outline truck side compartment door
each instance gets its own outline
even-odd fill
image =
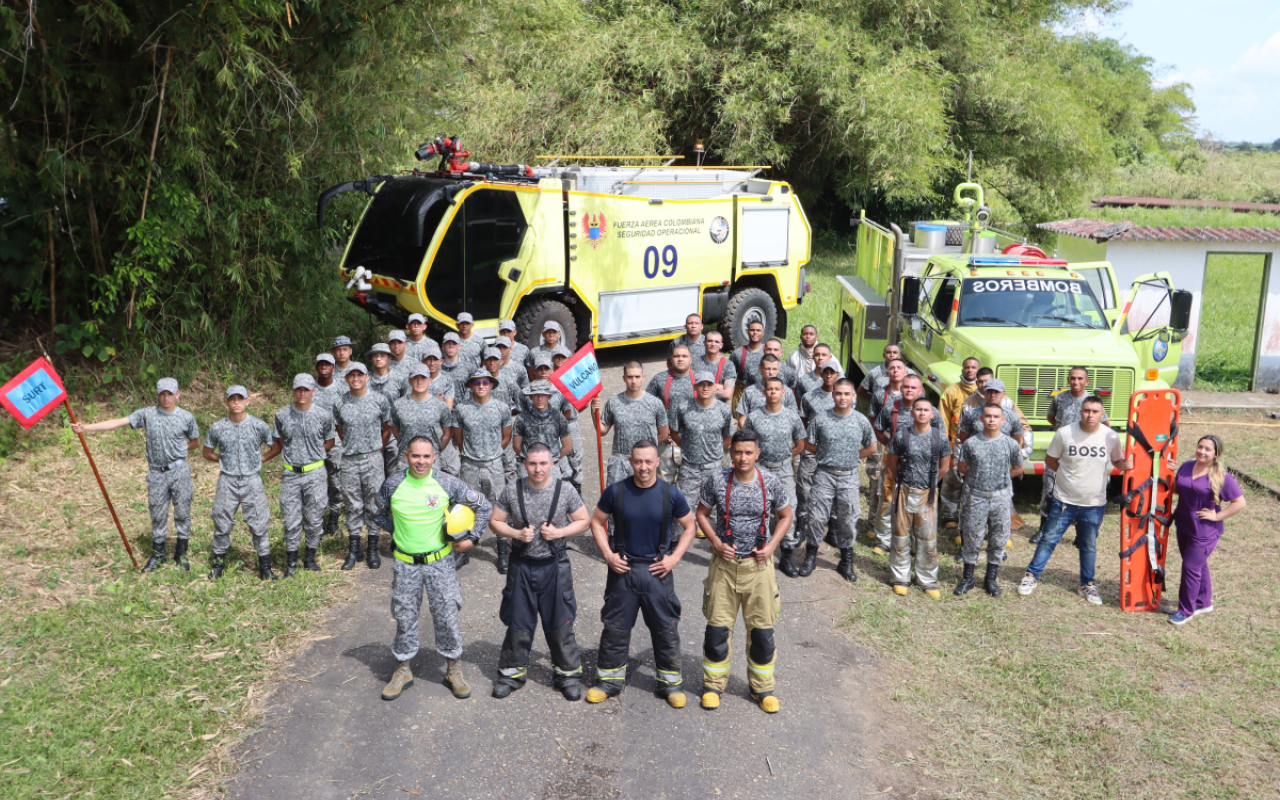
[[[1182,332],[1173,329],[1174,291],[1170,275],[1167,271],[1140,276],[1133,283],[1120,313],[1118,333],[1124,339],[1128,340],[1138,356],[1142,372],[1137,378],[1138,382],[1152,380],[1153,370],[1160,380],[1171,386],[1176,381],[1180,359]]]

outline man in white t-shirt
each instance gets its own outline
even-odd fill
[[[1079,422],[1058,429],[1046,452],[1046,468],[1056,472],[1056,481],[1040,543],[1017,590],[1020,595],[1029,595],[1034,591],[1055,548],[1070,525],[1076,524],[1080,561],[1080,595],[1093,605],[1101,605],[1102,600],[1094,580],[1097,535],[1103,520],[1107,500],[1106,491],[1111,468],[1123,470],[1133,467],[1124,459],[1122,446],[1117,432],[1102,424],[1104,414],[1102,401],[1090,396],[1082,402]]]

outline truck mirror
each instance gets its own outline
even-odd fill
[[[902,291],[899,303],[900,313],[905,316],[917,316],[919,309],[919,303],[921,288],[921,282],[918,277],[908,276],[902,279]]]
[[[1186,290],[1174,290],[1172,294],[1172,309],[1170,326],[1174,331],[1185,332],[1190,328],[1193,294]]]

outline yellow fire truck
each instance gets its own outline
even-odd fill
[[[787,313],[801,302],[807,289],[804,269],[810,255],[810,229],[800,203],[787,183],[761,177],[764,167],[673,167],[673,158],[658,166],[503,165],[472,162],[456,137],[440,137],[417,150],[419,161],[440,157],[438,168],[350,181],[327,189],[318,200],[317,221],[322,227],[326,203],[343,192],[361,191],[371,197],[345,249],[339,268],[350,300],[388,323],[402,325],[410,313],[423,313],[437,330],[455,330],[457,314],[470,312],[480,335],[495,336],[499,319],[515,319],[521,340],[535,345],[546,320],[560,323],[570,344],[591,341],[598,347],[669,339],[681,334],[686,315],[699,312],[707,322],[719,321],[729,344],[745,344],[747,323],[760,320],[768,335],[786,335]]]

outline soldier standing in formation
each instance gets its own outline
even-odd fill
[[[899,428],[911,424],[912,403],[923,394],[923,385],[918,376],[908,375],[902,381],[900,393],[880,409],[878,416],[871,422],[882,453],[887,453],[890,442]],[[892,500],[894,496],[894,477],[886,473],[881,476],[878,493],[879,505],[872,517],[872,527],[876,542],[873,551],[880,556],[891,550],[894,515]],[[941,413],[931,407],[930,425],[941,433],[945,428]]]
[[[460,359],[466,363],[468,370],[475,371],[481,367],[484,352],[486,345],[484,338],[473,333],[474,321],[473,315],[467,312],[463,312],[458,315],[456,320],[460,345],[459,354]]]
[[[353,354],[353,342],[349,337],[340,335],[334,338],[332,351],[335,361],[335,369],[334,376],[336,380],[343,381],[352,363],[351,358]]]
[[[784,487],[788,505],[795,511],[797,504],[797,489],[791,459],[804,451],[805,429],[798,413],[783,398],[791,396],[779,378],[766,378],[764,387],[766,402],[764,407],[753,409],[747,416],[743,429],[754,431],[760,452],[758,463],[774,475]],[[778,549],[778,569],[790,578],[799,574],[792,561],[793,553],[800,540],[799,529],[794,519]],[[777,527],[776,517],[771,522],[771,526]]]
[[[714,376],[716,385],[715,395],[718,400],[728,403],[734,395],[734,388],[737,377],[737,372],[732,360],[722,354],[723,336],[719,331],[713,329],[704,333],[702,339],[705,348],[702,357],[694,360],[694,371],[707,372]]]
[[[507,629],[498,664],[499,677],[491,693],[496,698],[505,698],[525,684],[533,637],[540,617],[550,655],[556,688],[570,701],[580,700],[582,665],[573,628],[577,607],[565,540],[585,532],[590,524],[588,512],[576,490],[558,476],[550,447],[538,441],[527,449],[523,464],[528,475],[508,484],[498,497],[490,524],[496,534],[512,542],[511,565],[498,616]]]
[[[690,348],[681,344],[672,347],[668,362],[671,368],[658,373],[648,382],[645,392],[661,401],[669,419],[674,410],[694,400],[694,378]],[[679,445],[669,438],[659,442],[660,466],[660,477],[670,483],[675,482],[680,462]]]
[[[705,709],[717,709],[729,678],[733,629],[740,612],[747,632],[747,670],[752,699],[767,713],[777,713],[780,705],[774,693],[775,651],[774,626],[780,613],[780,596],[772,560],[773,553],[785,536],[794,518],[783,484],[767,470],[757,467],[759,449],[755,432],[742,429],[733,435],[731,447],[732,468],[715,471],[702,485],[696,518],[714,552],[704,590],[703,611],[707,621],[703,649],[703,692],[700,705]],[[777,523],[770,533],[769,520],[776,517]]]
[[[498,381],[487,372],[478,369],[471,375],[468,385],[471,395],[470,401],[457,403],[453,410],[450,424],[454,440],[460,442],[461,466],[459,477],[469,486],[486,497],[497,497],[506,483],[502,451],[509,445],[512,431],[512,415],[510,406],[492,396],[492,389]],[[508,572],[510,545],[509,540],[499,537],[496,549],[496,566],[499,573],[504,574]],[[484,528],[477,528],[476,535],[483,535]]]
[[[409,365],[420,363],[420,359],[416,359],[408,357],[407,337],[404,331],[394,330],[388,334],[386,343],[391,353],[390,367],[402,376],[406,375]]]
[[[293,383],[294,403],[278,410],[273,419],[271,448],[265,456],[264,462],[283,454],[284,472],[281,479],[279,499],[286,549],[286,566],[284,577],[290,577],[297,569],[298,551],[304,529],[306,534],[304,568],[313,571],[320,571],[316,558],[322,532],[322,514],[328,503],[327,474],[324,468],[327,452],[335,446],[336,432],[332,413],[325,407],[315,404],[316,382],[310,374],[302,373],[295,376]]]
[[[751,321],[747,327],[748,343],[730,354],[739,377],[730,406],[736,408],[740,399],[741,393],[758,378],[758,366],[765,353],[763,344],[764,330],[763,322]]]
[[[1012,478],[1023,474],[1023,449],[1000,429],[1006,418],[1004,410],[997,402],[983,407],[981,416],[982,433],[966,438],[960,446],[958,468],[965,476],[961,506],[961,520],[963,576],[953,592],[961,596],[974,587],[974,573],[983,540],[988,542],[985,590],[993,596],[1000,596],[1001,590],[997,582],[999,568],[1005,557],[1005,548],[1011,534],[1012,496]]]
[[[343,499],[340,474],[341,466],[342,443],[341,438],[336,436],[335,427],[335,445],[326,451],[325,467],[327,490],[327,511],[324,521],[323,535],[332,535],[338,532],[339,519],[343,506]],[[329,352],[316,355],[315,364],[315,373],[316,389],[313,399],[314,404],[334,414],[336,406],[347,389],[344,381],[334,380],[335,360]]]
[[[645,392],[643,367],[636,361],[629,361],[624,367],[623,375],[627,390],[608,399],[601,415],[601,437],[615,429],[610,456],[607,465],[607,483],[613,484],[631,475],[631,451],[636,442],[646,440],[654,443],[666,440],[670,436],[667,411],[661,400]],[[600,405],[598,396],[592,400],[592,409],[599,409]]]
[[[153,552],[141,571],[150,572],[162,565],[167,558],[166,546],[169,510],[172,505],[176,538],[173,561],[188,572],[190,568],[186,557],[190,533],[190,517],[193,489],[187,455],[199,445],[199,429],[193,414],[177,406],[180,394],[177,380],[167,376],[157,382],[157,401],[155,405],[137,409],[126,417],[95,423],[74,423],[71,429],[78,434],[115,430],[126,426],[145,430],[145,452],[149,467],[146,478],[148,506],[151,523]]]
[[[681,449],[682,457],[678,477],[678,486],[685,497],[697,497],[703,483],[711,474],[720,470],[722,457],[728,448],[733,429],[728,406],[714,397],[715,382],[713,375],[702,373],[695,376],[695,397],[693,401],[674,406],[668,411],[672,439]]]
[[[532,372],[536,367],[535,361],[538,356],[545,355],[550,358],[553,350],[560,345],[563,335],[563,331],[558,323],[548,320],[543,325],[540,344],[528,350],[525,360],[526,368],[530,370],[530,380],[538,377]]]
[[[467,396],[467,385],[469,377],[479,366],[478,361],[476,367],[471,367],[467,361],[460,356],[461,350],[461,338],[455,332],[448,332],[444,336],[440,345],[443,357],[440,367],[442,374],[453,383],[456,397],[461,400]]]
[[[950,446],[940,426],[932,424],[939,413],[926,398],[916,396],[909,407],[910,421],[902,418],[889,442],[885,465],[895,487],[891,506],[893,510],[893,531],[890,554],[891,584],[895,594],[905,595],[912,580],[912,555],[915,561],[914,580],[930,598],[940,599],[938,584],[937,521],[937,484],[950,468]],[[908,412],[905,396],[906,389],[919,379],[912,376],[904,384],[903,416]]]
[[[954,453],[958,457],[959,441],[957,437],[964,403],[978,391],[976,375],[981,366],[977,358],[969,357],[962,362],[960,379],[947,387],[940,400],[939,407],[946,425],[947,436]],[[958,469],[950,469],[945,475],[941,489],[941,518],[945,529],[958,527],[959,504],[963,481]]]
[[[704,357],[705,351],[705,337],[703,321],[700,315],[695,313],[687,315],[685,325],[685,333],[671,341],[669,345],[669,356],[677,346],[684,346],[688,349],[691,358],[695,361]]]
[[[377,512],[377,493],[385,478],[385,464],[381,453],[394,433],[391,405],[385,396],[369,389],[365,364],[352,361],[345,376],[350,390],[340,398],[333,412],[338,435],[343,443],[341,475],[347,522],[349,549],[341,570],[351,570],[363,557],[369,569],[377,569],[382,564],[378,553],[379,529],[375,516]],[[367,529],[367,555],[361,552],[361,529]]]
[[[219,475],[212,509],[213,533],[211,579],[221,577],[225,568],[225,554],[230,545],[230,535],[236,511],[241,509],[245,523],[249,528],[258,557],[259,577],[265,580],[277,580],[270,567],[270,543],[268,538],[269,506],[261,478],[261,467],[266,458],[261,448],[272,444],[271,428],[259,418],[247,414],[248,392],[243,386],[233,385],[226,390],[227,416],[213,423],[206,434],[202,454],[206,460],[219,464]]]
[[[407,469],[399,469],[383,481],[376,495],[378,512],[374,522],[393,536],[392,558],[391,613],[396,622],[396,631],[391,650],[398,666],[381,695],[384,700],[393,700],[414,683],[409,663],[419,651],[419,624],[423,595],[427,597],[433,623],[436,650],[446,659],[445,683],[456,698],[465,699],[472,693],[461,670],[462,638],[458,619],[463,602],[451,552],[468,552],[479,539],[479,534],[487,525],[493,508],[488,500],[456,477],[434,471],[435,449],[429,438],[419,436],[410,441],[406,451]],[[474,511],[474,526],[470,531],[449,535],[446,518],[452,503],[465,505]]]
[[[391,368],[391,350],[387,344],[377,343],[372,346],[366,355],[372,366],[368,379],[368,387],[373,391],[383,395],[390,405],[408,393],[407,378],[405,374]],[[396,438],[393,434],[382,451],[384,463],[384,474],[390,474],[398,465],[399,446]]]
[[[525,368],[527,357],[529,353],[529,348],[518,340],[517,327],[514,321],[509,319],[504,319],[499,321],[498,330],[499,338],[507,338],[510,343],[511,351],[509,355],[509,361],[518,367]],[[526,380],[528,376],[526,372]]]
[[[799,574],[806,577],[814,572],[820,541],[819,531],[829,526],[835,545],[842,554],[836,571],[849,582],[857,581],[853,563],[853,547],[855,536],[855,521],[860,517],[858,475],[860,461],[875,451],[876,445],[871,426],[866,417],[853,408],[855,393],[853,383],[844,377],[834,383],[832,394],[833,408],[815,413],[808,421],[806,448],[816,456],[817,467],[809,494],[809,528],[805,533],[807,540],[805,556]],[[833,361],[824,366],[824,371],[833,367]]]
[[[553,386],[548,381],[538,380],[530,384],[522,393],[528,401],[513,423],[512,448],[520,463],[520,477],[528,475],[526,460],[532,447],[541,444],[548,448],[554,468],[551,474],[555,477],[567,479],[568,465],[563,460],[572,450],[572,442],[567,421],[562,413],[551,407],[551,401],[558,396]]]

